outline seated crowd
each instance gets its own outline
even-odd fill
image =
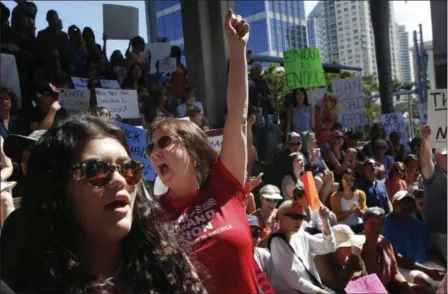
[[[210,128],[195,90],[188,87],[187,70],[180,60],[180,48],[173,46],[170,54],[177,59],[177,70],[169,75],[149,72],[150,62],[141,57],[146,43],[141,37],[133,38],[124,57],[118,50],[106,57],[106,35],[103,46],[97,44],[92,30],[86,26],[82,32],[72,24],[66,34],[55,10],[47,12],[48,27],[35,35],[36,6],[31,2],[18,1],[9,26],[9,11],[2,3],[1,52],[16,56],[21,88],[22,107],[18,111],[13,90],[3,87],[0,92],[1,140],[1,264],[0,279],[16,293],[337,293],[343,293],[349,282],[374,273],[389,293],[434,293],[440,287],[446,287],[446,250],[447,149],[432,151],[429,144],[431,133],[430,125],[422,127],[421,138],[414,138],[409,146],[400,145],[401,133],[386,134],[381,124],[371,126],[368,143],[359,147],[360,134],[345,130],[338,122],[337,97],[331,94],[325,96],[321,105],[310,104],[306,89],[297,89],[289,95],[283,112],[277,117],[274,98],[264,77],[261,64],[251,61],[246,46],[249,36],[247,22],[229,11],[224,21],[230,54],[226,114],[222,148],[219,154],[210,146],[205,133]],[[127,123],[144,127],[150,133],[147,155],[168,192],[157,198],[152,196],[152,183],[142,183],[142,164],[130,158],[126,136],[112,121],[123,119],[112,115],[109,109],[98,107],[92,95],[90,114],[70,115],[59,105],[58,94],[73,86],[70,77],[86,77],[92,94],[102,78],[120,81],[121,88],[137,90],[141,119]],[[315,185],[318,200],[311,204],[310,185]],[[177,119],[189,116],[189,121]]]

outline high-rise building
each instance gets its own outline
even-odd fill
[[[399,40],[399,46],[400,50],[399,51],[401,70],[401,78],[403,83],[412,83],[411,66],[410,57],[409,34],[406,30],[405,26],[403,25],[397,25],[397,28],[398,32],[397,32]]]
[[[323,44],[322,45],[321,55],[324,61],[329,63],[336,61],[349,66],[361,67],[364,75],[377,74],[377,70],[374,35],[370,15],[369,1],[339,1],[329,0],[327,1],[321,1],[316,5],[323,5],[323,8],[318,9],[313,17],[318,19],[319,27],[318,33],[320,34],[319,38]],[[389,16],[390,24],[390,30],[391,62],[393,78],[401,81],[400,68],[400,59],[397,33],[395,25],[394,11],[391,3]]]
[[[247,48],[252,51],[254,55],[282,56],[282,52],[290,49],[308,46],[307,27],[305,17],[304,0],[280,1],[275,1],[261,0],[259,1],[234,1],[234,11],[244,17],[250,25],[250,38]],[[183,37],[180,0],[166,1],[168,0],[154,0],[157,19],[157,29],[158,37],[165,37],[171,44],[183,47]]]
[[[326,39],[326,34],[325,21],[322,16],[323,16],[323,12],[324,6],[323,2],[318,2],[308,16],[307,23],[308,39],[308,43],[310,47],[318,48],[320,52],[321,58],[327,60]]]

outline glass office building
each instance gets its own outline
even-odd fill
[[[235,12],[242,15],[249,23],[251,36],[247,48],[252,51],[254,55],[282,56],[282,52],[290,49],[308,46],[307,27],[305,16],[304,0],[276,1],[242,1],[234,0]],[[180,46],[183,49],[183,38],[180,0],[166,1],[168,0],[154,0],[157,19],[157,30],[159,38],[166,38],[171,44]]]

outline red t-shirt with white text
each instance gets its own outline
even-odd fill
[[[166,194],[162,196],[159,201],[172,223],[193,246],[193,258],[205,266],[212,278],[211,285],[206,285],[209,293],[236,294],[258,293],[256,275],[253,266],[253,252],[251,234],[244,208],[241,204],[247,192],[244,188],[225,167],[220,160],[218,160],[204,186],[192,195],[180,200],[173,200]]]

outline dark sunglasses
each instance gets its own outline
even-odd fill
[[[381,149],[387,149],[387,146],[379,146],[376,148]]]
[[[147,150],[148,154],[151,154],[155,147],[158,146],[156,147],[163,150],[173,143],[173,138],[170,136],[163,136],[159,138],[158,139],[151,142],[147,145]]]
[[[252,237],[259,237],[261,234],[261,229],[258,227],[251,227],[251,233]]]
[[[305,216],[300,214],[292,213],[286,213],[283,215],[294,220],[303,220],[307,217]]]
[[[353,182],[356,180],[352,177],[343,177],[342,180],[346,182]]]
[[[278,200],[274,199],[270,199],[263,197],[265,201],[269,202],[270,203],[277,203]]]
[[[302,142],[298,142],[294,143],[289,143],[290,146],[294,147],[302,145]]]
[[[112,164],[100,159],[91,159],[86,161],[85,161],[78,164],[73,167],[73,172],[77,172],[77,179],[80,180],[86,178],[89,184],[97,188],[103,187],[110,183],[113,177],[113,172],[118,171],[125,179],[127,184],[133,186],[137,185],[140,181],[142,177],[144,165],[141,162],[134,160],[127,161],[117,165]]]

